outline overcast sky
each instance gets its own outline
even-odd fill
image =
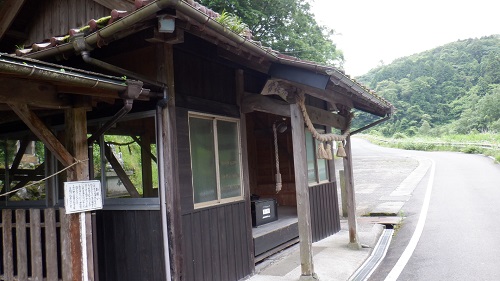
[[[333,40],[344,53],[346,74],[357,76],[364,74],[379,65],[382,60],[387,65],[395,59],[417,53],[461,39],[474,38],[495,34],[500,34],[500,0],[476,0],[472,1],[454,0],[352,0],[310,0],[313,12],[319,24],[325,25],[333,29],[339,34],[334,36]]]

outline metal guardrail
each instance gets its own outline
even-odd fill
[[[428,142],[418,141],[414,141],[410,143],[419,144],[431,145],[440,146],[463,147],[478,147],[486,149],[495,150],[500,150],[500,144],[480,143],[468,143],[470,142],[464,143],[442,142]],[[390,140],[382,139],[374,137],[369,137],[377,141],[388,143],[403,143],[406,141],[402,140]]]

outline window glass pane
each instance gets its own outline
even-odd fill
[[[34,201],[46,199],[46,186],[45,182],[35,183],[42,179],[46,176],[45,168],[45,153],[44,144],[40,141],[19,140],[15,141],[9,140],[3,150],[2,168],[5,168],[5,157],[7,157],[10,171],[9,177],[5,179],[3,183],[4,187],[4,191],[9,191],[15,189],[19,191],[10,194],[7,198],[11,201]],[[17,158],[17,165],[14,166],[14,159]]]
[[[327,161],[324,159],[318,159],[317,162],[318,167],[318,171],[319,181],[323,181],[328,180],[327,167]]]
[[[227,198],[241,196],[240,164],[238,138],[237,123],[225,121],[217,121],[218,150],[219,156],[220,187],[221,193],[221,198]]]
[[[315,171],[315,160],[314,143],[312,135],[309,131],[305,130],[305,135],[306,141],[305,139],[306,147],[307,166],[308,170],[308,182],[311,183],[317,182]]]
[[[102,179],[102,183],[107,199],[118,198],[158,198],[158,186],[157,157],[154,130],[155,132],[155,121],[154,117],[145,117],[118,122],[113,128],[109,129],[100,141],[94,144],[94,179]]]
[[[210,201],[217,200],[217,185],[216,178],[215,155],[213,124],[213,120],[196,118],[191,117],[189,121],[191,153],[191,157],[194,197],[194,203],[200,203]]]

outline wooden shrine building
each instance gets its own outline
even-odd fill
[[[7,0],[0,2],[0,193],[1,224],[0,280],[240,280],[252,274],[256,263],[277,251],[300,241],[303,276],[313,275],[311,244],[340,231],[338,198],[334,161],[319,157],[323,150],[328,159],[337,140],[344,143],[347,156],[344,160],[347,180],[353,185],[349,135],[352,112],[358,110],[386,118],[393,113],[393,106],[337,69],[283,55],[253,41],[249,32],[237,34],[216,21],[217,13],[193,1],[169,0],[146,1],[114,0]],[[66,215],[64,182],[97,180],[101,186],[103,209]],[[351,242],[356,242],[355,219],[353,215]]]

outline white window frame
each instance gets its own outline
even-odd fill
[[[190,133],[190,118],[196,118],[208,120],[212,120],[212,124],[213,128],[214,136],[215,165],[217,190],[217,199],[215,200],[205,202],[195,203],[194,192],[194,184],[193,173],[191,176],[191,180],[193,192],[193,203],[195,209],[218,205],[228,203],[244,200],[243,175],[242,150],[241,143],[240,124],[240,120],[236,118],[215,115],[188,111],[188,130]],[[233,122],[236,124],[237,130],[237,136],[238,156],[239,162],[240,184],[240,196],[233,197],[227,198],[221,198],[220,180],[219,161],[218,142],[217,129],[217,122],[218,120],[222,121]],[[191,135],[189,132],[189,142],[190,154],[192,156],[191,145]],[[191,172],[192,170],[192,161],[190,156],[190,160]]]

